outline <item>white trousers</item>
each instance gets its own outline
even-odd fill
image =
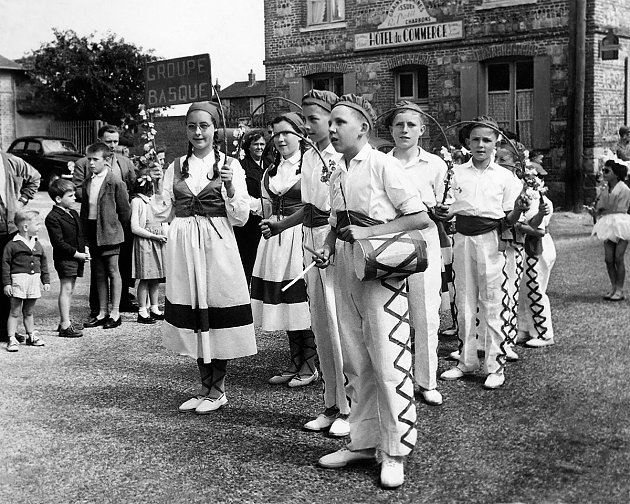
[[[524,269],[524,250],[523,245],[513,241],[507,241],[506,246],[505,255],[506,259],[505,266],[505,272],[507,276],[505,280],[504,286],[507,290],[507,296],[503,296],[502,301],[503,316],[508,318],[502,320],[501,330],[504,338],[509,344],[513,345],[516,341],[518,326],[518,306],[520,287]],[[477,333],[478,341],[478,347],[484,350],[487,333],[487,329],[483,320],[479,320],[479,324]]]
[[[335,301],[332,268],[320,269],[315,267],[307,272],[306,281],[311,317],[311,328],[315,337],[324,386],[324,405],[327,409],[336,405],[342,414],[349,414],[350,408],[345,389],[345,379],[343,371],[343,360],[339,332],[337,326],[337,313]],[[331,227],[327,225],[314,228],[303,227],[303,244],[314,250],[321,248]],[[310,263],[312,254],[304,250],[305,263]]]
[[[453,255],[453,266],[457,296],[460,354],[458,367],[466,372],[471,372],[479,368],[476,338],[476,317],[479,317],[480,327],[485,327],[485,368],[488,373],[503,373],[506,353],[502,346],[506,344],[504,336],[505,326],[509,320],[509,312],[504,308],[507,296],[507,277],[505,268],[506,258],[505,253],[498,250],[499,240],[497,230],[480,235],[468,236],[457,233],[455,237]]]
[[[553,241],[548,234],[543,239],[543,253],[539,256],[525,256],[525,270],[523,279],[521,283],[518,311],[518,329],[520,333],[526,333],[533,338],[553,339],[554,335],[551,315],[550,302],[546,292],[551,271],[556,259],[556,251]]]
[[[412,361],[406,281],[398,279],[359,281],[354,270],[353,245],[337,239],[334,270],[334,285],[338,324],[343,355],[344,371],[348,379],[347,392],[351,400],[349,449],[354,450],[379,447],[388,454],[394,456],[404,456],[411,452],[416,443],[417,433],[415,426],[416,410],[413,393]]]
[[[442,269],[440,244],[438,232],[433,222],[430,227],[421,231],[427,246],[428,267],[424,272],[415,274],[408,277],[409,291],[409,303],[410,321],[415,333],[414,377],[417,384],[427,390],[435,389],[437,385],[437,376],[438,358],[437,354],[438,342],[438,334],[440,323],[441,287]]]

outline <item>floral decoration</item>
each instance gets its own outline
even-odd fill
[[[334,159],[330,159],[328,165],[329,166],[323,165],[322,168],[321,182],[328,184],[331,176],[336,169],[337,165]]]

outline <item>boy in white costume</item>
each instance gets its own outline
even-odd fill
[[[479,323],[485,325],[487,333],[485,345],[485,368],[488,374],[483,386],[492,390],[504,384],[504,368],[506,357],[504,331],[509,318],[501,299],[507,295],[506,256],[504,250],[500,250],[500,227],[504,221],[509,227],[516,222],[527,205],[518,196],[511,172],[493,162],[495,146],[498,139],[497,124],[492,118],[478,117],[469,133],[467,142],[472,154],[471,160],[463,165],[454,166],[449,195],[450,205],[437,205],[435,212],[437,218],[448,220],[456,215],[456,231],[453,253],[453,265],[458,303],[458,317],[460,353],[458,365],[442,373],[441,378],[445,380],[455,380],[474,372],[480,367],[477,352],[475,317],[479,306]]]
[[[315,337],[324,387],[324,411],[317,417],[304,425],[304,429],[318,432],[327,429],[330,436],[337,437],[347,436],[350,431],[348,419],[350,411],[350,406],[345,390],[345,378],[343,372],[343,360],[337,323],[332,270],[313,268],[307,273],[306,280],[311,316],[311,328]],[[329,176],[335,169],[341,157],[330,144],[328,133],[328,122],[332,108],[339,97],[330,91],[311,90],[302,99],[303,113],[308,136],[316,145],[319,152],[312,148],[304,154],[302,169],[303,232],[304,256],[309,257],[308,248],[315,250],[322,247],[330,229],[328,221],[330,213],[330,193],[328,183]],[[322,158],[326,165],[322,166]]]
[[[426,208],[398,160],[369,147],[369,135],[374,126],[375,114],[369,102],[354,95],[343,95],[332,109],[329,126],[331,144],[343,156],[330,181],[331,201],[330,231],[325,244],[318,252],[323,255],[322,268],[329,265],[328,259],[334,254],[334,288],[345,373],[348,379],[347,390],[351,400],[350,427],[350,442],[347,447],[319,458],[318,465],[328,468],[343,467],[349,463],[375,459],[377,447],[382,457],[380,480],[383,488],[396,488],[404,483],[403,458],[413,450],[417,435],[415,427],[416,411],[413,397],[412,360],[410,344],[410,329],[406,319],[408,310],[404,280],[398,279],[359,281],[354,270],[353,241],[393,232],[427,228],[429,224]]]
[[[442,271],[440,239],[435,222],[431,221],[429,227],[421,231],[427,246],[428,268],[423,272],[408,276],[410,318],[414,333],[414,380],[420,388],[420,394],[426,403],[432,405],[440,405],[444,401],[437,387],[438,357],[437,353],[440,318]],[[401,162],[418,191],[425,205],[431,211],[442,198],[444,191],[444,181],[448,169],[446,163],[438,156],[429,153],[418,146],[419,137],[424,133],[425,128],[421,109],[414,103],[404,101],[397,104],[388,119],[390,132],[397,146],[389,153]]]

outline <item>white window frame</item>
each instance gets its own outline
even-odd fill
[[[345,20],[345,0],[307,0],[307,20],[306,25],[310,27],[330,25],[334,25],[338,23],[343,23]],[[335,4],[339,5],[341,10],[340,19],[331,19],[331,13]],[[314,10],[315,4],[319,4],[319,8],[323,7],[324,9],[318,17],[322,16],[320,20],[314,20]]]
[[[395,101],[406,100],[419,104],[421,106],[428,106],[428,97],[418,97],[418,86],[419,68],[423,65],[415,65],[417,69],[408,69],[396,71],[394,72],[395,82]],[[409,96],[401,96],[401,85],[400,78],[404,75],[412,75],[413,79],[413,95]]]

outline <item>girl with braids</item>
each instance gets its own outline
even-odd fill
[[[244,171],[237,160],[226,157],[219,151],[217,129],[220,122],[220,112],[216,105],[209,102],[199,102],[191,105],[186,116],[187,135],[189,142],[187,155],[176,159],[165,172],[162,195],[166,202],[173,205],[174,219],[170,225],[165,256],[166,283],[165,322],[163,326],[163,341],[165,346],[179,354],[188,355],[196,359],[201,377],[201,392],[179,406],[179,411],[207,414],[226,404],[225,381],[227,360],[256,354],[256,344],[248,289],[232,226],[243,226],[247,221],[250,209],[250,199],[247,193]]]
[[[592,234],[600,240],[604,241],[606,266],[612,289],[604,296],[604,300],[611,301],[620,301],[625,299],[623,291],[625,276],[625,267],[624,258],[630,236],[630,216],[628,212],[630,205],[630,190],[624,182],[627,176],[628,168],[624,165],[613,160],[607,160],[603,170],[603,177],[607,185],[597,203],[596,210],[599,217],[592,230]]]
[[[277,152],[273,165],[264,173],[262,183],[263,219],[260,226],[264,240],[259,243],[251,284],[251,294],[254,322],[266,331],[287,330],[291,362],[287,368],[269,380],[270,384],[287,384],[291,387],[300,387],[314,382],[320,376],[315,366],[316,348],[314,336],[311,330],[311,321],[305,282],[300,280],[283,293],[281,288],[301,273],[303,268],[302,233],[303,207],[301,192],[302,164],[305,148],[304,142],[294,133],[305,135],[305,125],[301,115],[291,112],[276,117],[272,122],[275,145]]]

